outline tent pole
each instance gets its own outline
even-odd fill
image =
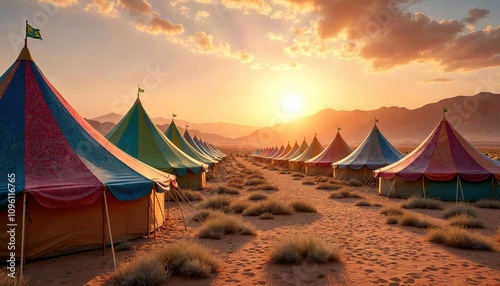
[[[113,258],[114,268],[116,272],[117,267],[116,266],[116,259],[113,242],[111,229],[109,215],[108,206],[106,196],[106,192],[104,189],[103,193],[105,206],[106,216],[108,228],[110,240],[111,247]]]
[[[150,226],[149,228],[150,222],[150,215],[152,210],[151,209],[151,204],[150,200],[152,199],[149,199],[148,202],[147,220],[147,238],[150,238]]]
[[[156,228],[158,228],[158,230],[160,238],[162,245],[164,244],[164,241],[162,233],[160,230],[160,226],[157,221],[156,212],[155,206],[154,208],[153,214],[155,229],[155,239],[156,237]],[[155,199],[156,197],[156,191],[154,196],[153,198],[155,203],[157,199]],[[156,206],[156,204],[153,205]]]
[[[462,196],[462,200],[465,201],[465,199],[463,189],[460,178],[458,175],[458,180],[460,185],[460,189]]]
[[[426,198],[425,187],[425,177],[426,176],[422,175],[422,183],[423,197]]]
[[[155,205],[156,207],[155,200],[156,196],[153,196],[152,200],[153,200],[151,208],[153,214],[154,224],[153,237],[156,238],[156,212]],[[152,194],[156,191],[154,190],[153,189]],[[151,204],[151,200],[149,200],[150,205]],[[149,229],[149,225],[148,223],[148,227]]]
[[[21,259],[20,266],[20,276],[24,275],[23,274],[23,269],[25,262],[24,256],[25,256],[25,223],[26,203],[26,191],[24,191],[23,194],[23,204],[22,223],[21,242],[21,254],[20,261]]]
[[[103,201],[102,216],[103,217],[102,222],[102,237],[103,251],[103,255],[105,255],[106,251],[106,240],[105,236],[106,230],[106,213],[104,205],[105,205],[104,199],[104,195],[103,197]]]
[[[456,192],[456,203],[458,203],[458,188],[459,178],[457,174]]]
[[[395,175],[394,180],[392,184],[388,193],[387,197],[388,199],[396,182],[397,178],[397,175],[396,177]]]

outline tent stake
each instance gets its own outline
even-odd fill
[[[116,272],[117,267],[116,266],[116,259],[113,242],[111,229],[109,215],[108,206],[106,196],[106,192],[104,189],[103,193],[105,206],[106,216],[108,228],[110,240],[111,247],[113,258],[114,268]]]
[[[25,247],[25,223],[26,203],[26,192],[23,192],[23,204],[22,223],[21,243],[21,254],[20,261],[21,259],[20,266],[20,276],[24,275],[23,274],[24,260],[25,253],[24,255]]]

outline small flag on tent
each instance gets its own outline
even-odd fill
[[[178,116],[174,113],[173,112],[172,117],[176,117]]]
[[[41,36],[40,31],[39,29],[36,29],[29,25],[27,21],[26,22],[26,37],[30,37],[33,38],[43,40]]]
[[[443,107],[443,113],[449,112],[448,111],[448,110],[444,105]]]
[[[379,122],[380,121],[376,118],[375,117],[375,122]]]
[[[341,131],[342,130],[339,126],[338,129],[338,131]]]
[[[186,129],[190,126],[186,124]]]
[[[146,91],[138,86],[138,92],[140,93],[144,93],[142,92]]]

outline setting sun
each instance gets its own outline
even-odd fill
[[[283,110],[287,115],[292,116],[297,116],[302,110],[303,105],[302,104],[302,100],[299,94],[295,93],[291,93],[293,94],[289,94],[284,98],[283,105]]]

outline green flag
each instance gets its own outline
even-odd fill
[[[338,131],[341,131],[342,130],[339,126],[338,129]]]
[[[380,121],[376,118],[375,117],[375,122],[379,122]]]
[[[36,29],[31,26],[26,22],[26,37],[29,37],[42,40],[42,38],[39,29]]]
[[[449,112],[448,111],[448,109],[447,108],[443,106],[443,113]]]
[[[138,92],[143,93],[144,91],[145,90],[139,87],[138,88]]]
[[[174,113],[173,112],[172,117],[176,117],[178,116]]]

